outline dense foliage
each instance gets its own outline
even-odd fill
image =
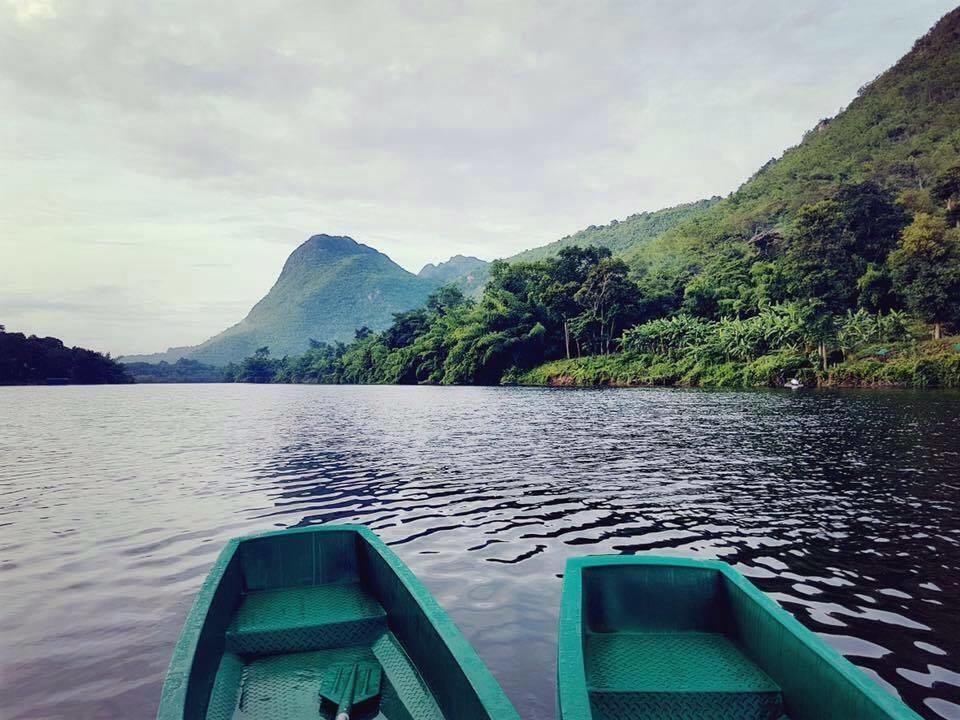
[[[309,352],[297,357],[271,358],[266,346],[229,371],[232,379],[251,382],[402,383],[496,383],[523,378],[526,371],[550,360],[620,352],[643,365],[683,362],[683,372],[670,375],[709,383],[707,368],[761,361],[760,365],[736,376],[740,382],[779,383],[783,373],[818,369],[821,375],[853,352],[871,345],[909,342],[931,333],[939,340],[943,326],[960,323],[960,230],[947,226],[947,210],[911,215],[890,191],[870,182],[841,186],[835,196],[799,208],[794,224],[783,234],[772,232],[743,249],[713,258],[698,275],[684,279],[631,274],[626,264],[604,247],[565,247],[555,256],[532,262],[495,262],[481,297],[473,301],[451,285],[431,294],[424,308],[395,314],[392,326],[378,334],[362,328],[349,345],[313,342]]]
[[[79,347],[68,348],[58,339],[50,337],[25,336],[21,333],[6,332],[4,326],[0,325],[0,385],[45,384],[49,382],[67,382],[75,384],[94,384],[127,383],[133,381],[122,366],[107,355]]]
[[[547,385],[672,385],[725,387],[766,386],[781,387],[787,380],[798,379],[806,386],[839,387],[960,387],[960,337],[942,341],[910,341],[866,345],[846,353],[844,361],[832,365],[825,371],[816,370],[808,356],[784,350],[769,353],[750,360],[706,361],[698,360],[695,354],[680,354],[671,358],[662,355],[623,353],[548,362],[518,376],[515,380],[522,384]]]
[[[636,213],[622,220],[612,220],[606,225],[592,225],[582,230],[545,245],[528,249],[504,260],[511,263],[539,261],[559,254],[563,248],[596,246],[610,250],[612,254],[619,255],[638,250],[677,225],[701,213],[721,200],[718,196],[650,212]],[[471,296],[478,297],[489,277],[491,266],[473,268],[469,275],[457,278],[452,282]]]
[[[364,325],[380,330],[390,324],[393,313],[422,305],[428,294],[442,284],[448,266],[444,264],[421,277],[407,271],[380,252],[345,236],[313,235],[290,254],[274,286],[250,311],[244,319],[198,346],[177,348],[154,356],[131,356],[124,359],[129,362],[172,362],[182,357],[208,364],[220,366],[252,354],[257,348],[267,345],[277,353],[299,354],[308,348],[308,339],[314,337],[333,342],[350,340],[357,326]],[[462,268],[474,266],[470,258],[460,258],[452,266]]]
[[[720,201],[719,196],[655,211],[636,213],[622,220],[612,220],[606,225],[593,225],[546,245],[530,249],[511,257],[507,261],[536,261],[558,254],[561,248],[595,246],[607,248],[614,254],[620,254],[644,245],[674,227],[705,210]]]
[[[656,239],[625,251],[624,258],[635,272],[664,272],[694,277],[719,258],[747,250],[753,239],[775,232],[786,233],[796,220],[800,208],[837,196],[840,186],[871,182],[890,192],[909,212],[946,212],[954,226],[960,218],[960,171],[955,170],[960,159],[960,7],[948,14],[893,67],[863,87],[846,109],[833,118],[823,119],[797,146],[786,151],[781,158],[770,161],[734,193],[722,201],[667,230]],[[858,226],[859,231],[870,232],[869,226]]]
[[[317,344],[301,357],[272,359],[266,346],[232,370],[236,379],[259,381],[395,383],[495,383],[533,377],[528,371],[546,362],[633,368],[680,364],[682,372],[665,373],[679,383],[772,382],[783,372],[815,374],[823,382],[846,363],[908,362],[919,353],[914,344],[933,335],[924,359],[944,371],[918,373],[923,383],[952,384],[954,345],[935,342],[960,319],[960,8],[948,14],[896,66],[871,82],[838,117],[822,121],[798,145],[767,164],[731,196],[638,216],[587,231],[489,267],[489,279],[479,297],[469,299],[452,287],[433,294],[424,308],[395,314],[393,325],[381,332],[359,331],[350,344]]]

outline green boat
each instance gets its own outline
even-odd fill
[[[517,719],[516,712],[477,654],[414,574],[372,532],[361,526],[344,525],[297,528],[230,540],[199,592],[174,650],[162,692],[157,720],[462,720]]]
[[[891,696],[728,565],[722,562],[647,556],[596,556],[572,559],[567,562],[562,595],[558,655],[558,696],[561,720],[788,720],[920,720],[918,715]]]

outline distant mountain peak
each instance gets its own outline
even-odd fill
[[[298,246],[288,257],[273,287],[250,311],[243,320],[197,346],[171,349],[166,353],[153,356],[139,356],[134,359],[153,362],[160,360],[172,361],[184,357],[215,365],[239,360],[266,345],[273,355],[299,354],[308,348],[311,339],[333,342],[351,340],[357,327],[365,326],[378,330],[389,326],[394,313],[420,306],[437,284],[410,273],[384,254],[347,236],[315,234]]]
[[[313,235],[303,242],[300,247],[313,247],[331,250],[339,250],[348,249],[369,248],[348,236],[339,236],[323,233]]]
[[[282,269],[280,277],[293,273],[311,272],[317,269],[324,269],[354,257],[366,257],[375,262],[379,261],[395,265],[388,257],[374,248],[358,242],[348,236],[340,236],[324,234],[317,234],[311,236],[294,250],[288,257]],[[397,270],[404,272],[400,267],[396,266]]]
[[[489,263],[476,257],[458,254],[453,256],[446,261],[435,264],[431,263],[426,264],[417,274],[419,278],[441,283],[445,283],[475,271],[486,267]]]

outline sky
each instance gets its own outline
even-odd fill
[[[895,62],[953,3],[940,0],[717,0],[591,2],[411,2],[231,0],[0,0],[0,325],[119,355],[198,343],[241,319],[274,282],[287,255],[312,233],[344,234],[377,248],[411,271],[461,252],[491,260],[557,239],[589,225],[734,190],[766,161],[795,144],[818,119],[836,114],[863,85]]]

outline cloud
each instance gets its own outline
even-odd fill
[[[593,223],[732,190],[767,159],[799,141],[802,132],[852,98],[858,87],[895,61],[951,4],[942,0],[890,3],[699,1],[684,3],[534,2],[425,3],[412,7],[388,2],[318,3],[311,0],[223,2],[99,0],[9,0],[0,6],[0,126],[4,170],[0,177],[0,254],[16,258],[0,274],[0,285],[42,299],[65,288],[78,291],[105,277],[154,303],[190,298],[205,315],[195,332],[214,332],[239,319],[214,300],[249,308],[272,283],[290,249],[313,232],[345,234],[377,247],[411,270],[458,252],[492,258],[550,241]],[[197,340],[172,315],[148,332],[135,327],[122,339],[50,314],[51,333],[61,326],[92,344],[123,343],[117,350],[136,352]]]
[[[52,0],[7,0],[8,5],[12,8],[13,14],[16,20],[21,23],[25,23],[34,20],[51,19],[56,17],[57,13],[53,5]]]

